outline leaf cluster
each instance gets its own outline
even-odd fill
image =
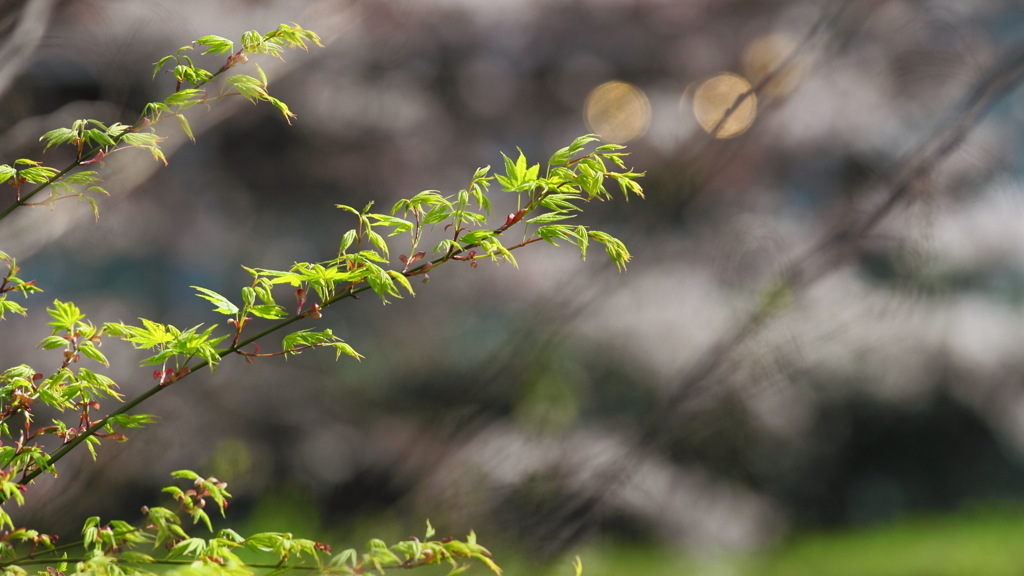
[[[204,478],[189,470],[173,472],[172,477],[192,481],[191,487],[170,486],[164,489],[179,506],[176,511],[166,507],[143,507],[143,520],[137,525],[115,520],[104,524],[99,517],[90,517],[84,522],[80,541],[55,547],[55,537],[24,529],[9,531],[0,538],[0,566],[5,574],[27,576],[26,566],[37,565],[49,566],[40,575],[64,574],[72,565],[77,575],[107,574],[149,576],[154,574],[152,568],[164,566],[191,573],[197,572],[227,576],[251,576],[259,569],[270,569],[270,575],[299,570],[328,574],[359,575],[372,570],[382,574],[389,569],[408,569],[445,562],[452,566],[449,575],[459,574],[471,566],[467,561],[477,560],[500,576],[501,570],[491,558],[491,553],[477,542],[475,533],[471,532],[464,541],[449,537],[434,541],[435,531],[428,521],[424,540],[414,537],[390,546],[378,539],[370,539],[363,554],[351,548],[333,555],[329,545],[283,532],[264,532],[245,537],[230,529],[214,530],[203,508],[209,498],[223,513],[228,504],[227,484],[214,478]],[[189,535],[179,514],[190,516],[193,524],[202,524],[214,537],[206,538]],[[244,550],[265,557],[266,561],[245,561],[238,553]],[[69,557],[67,550],[80,546],[84,553],[75,558]],[[26,543],[32,546],[27,553],[19,549]]]
[[[492,174],[490,166],[477,169],[464,189],[449,195],[430,189],[396,203],[387,213],[373,212],[373,201],[359,209],[340,204],[336,207],[357,223],[341,237],[336,257],[320,262],[297,262],[284,270],[245,267],[253,279],[233,298],[200,286],[192,287],[226,319],[226,326],[201,324],[185,329],[141,317],[138,324],[119,322],[92,323],[74,303],[55,300],[47,310],[49,331],[38,347],[54,354],[54,364],[42,372],[22,363],[0,372],[0,530],[0,566],[5,574],[27,574],[28,565],[48,566],[40,575],[61,576],[73,563],[76,574],[149,575],[148,565],[161,565],[218,575],[245,576],[262,567],[274,574],[293,569],[352,575],[395,568],[410,568],[447,562],[455,575],[477,561],[501,573],[472,531],[464,541],[451,538],[435,540],[429,521],[424,539],[413,538],[390,546],[372,539],[363,554],[351,549],[330,557],[330,546],[284,533],[266,532],[245,538],[230,530],[218,530],[210,540],[187,535],[179,513],[215,532],[205,507],[211,501],[224,516],[230,496],[224,482],[183,470],[171,476],[193,482],[190,488],[171,486],[163,491],[178,504],[177,512],[164,507],[145,508],[142,524],[87,519],[79,542],[55,547],[54,538],[16,525],[4,507],[11,501],[20,506],[31,482],[41,474],[57,475],[56,462],[84,442],[95,460],[101,440],[127,441],[126,431],[155,422],[154,415],[128,413],[148,398],[201,368],[216,369],[222,359],[235,353],[249,362],[272,356],[289,357],[318,347],[358,359],[363,357],[329,328],[299,328],[282,335],[280,351],[262,352],[258,342],[296,322],[319,320],[327,307],[370,290],[384,302],[415,293],[411,282],[450,262],[464,262],[474,269],[482,258],[519,266],[513,252],[535,242],[567,241],[577,246],[584,260],[593,241],[601,244],[620,271],[631,258],[624,244],[609,234],[573,222],[588,201],[612,199],[604,184],[611,178],[626,198],[644,195],[636,179],[643,175],[625,168],[623,147],[609,144],[585,151],[598,138],[586,134],[552,155],[544,173],[520,151],[515,160],[503,154],[504,174]],[[175,93],[146,106],[139,121],[132,125],[84,119],[43,134],[44,149],[68,145],[75,150],[75,161],[61,171],[24,158],[0,167],[0,183],[12,185],[17,200],[0,214],[0,222],[18,206],[49,205],[71,196],[89,202],[98,218],[94,193],[103,193],[97,171],[81,168],[124,149],[140,148],[166,163],[154,125],[174,116],[190,139],[194,136],[184,112],[194,106],[232,95],[271,103],[288,119],[294,116],[284,103],[269,95],[266,74],[254,63],[255,74],[226,76],[219,92],[211,93],[209,83],[255,54],[280,58],[285,50],[320,45],[317,35],[296,25],[282,25],[268,33],[244,32],[238,51],[230,39],[207,35],[155,63],[154,76],[164,69],[175,77]],[[153,367],[154,388],[126,402],[112,379],[98,372],[110,364],[100,347],[112,338],[148,352],[139,365]],[[42,289],[21,278],[15,259],[0,250],[7,272],[0,280],[0,321],[7,312],[26,315],[27,309],[9,298],[12,292],[26,297]],[[503,192],[517,195],[516,211],[492,224],[491,186],[496,181]],[[203,56],[228,55],[216,72],[198,67],[189,54],[199,46]],[[63,416],[37,425],[33,409],[40,402]],[[271,564],[245,563],[235,552],[244,549],[271,556]],[[427,231],[441,229],[443,237],[431,247],[421,247]],[[408,250],[393,258],[395,237],[408,236]],[[163,558],[136,550],[147,544],[167,550]],[[114,411],[101,412],[108,402],[125,402]],[[50,192],[42,202],[29,202],[42,189]],[[67,551],[79,546],[85,553],[70,559]],[[517,225],[522,229],[521,240],[511,232]],[[265,325],[253,335],[250,326]]]

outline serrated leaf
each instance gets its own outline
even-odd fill
[[[161,59],[154,65],[153,75],[154,80],[156,76],[166,63],[171,60],[174,59],[174,55],[168,55]]]
[[[195,143],[195,138],[191,129],[188,121],[186,117],[182,114],[177,114],[182,130],[183,130],[193,143]]]
[[[106,358],[92,343],[87,341],[80,344],[78,350],[81,354],[89,358],[106,366],[110,366]]]
[[[576,215],[554,212],[552,213],[547,213],[528,220],[527,223],[540,224],[544,224],[574,218]]]
[[[344,234],[341,242],[339,246],[339,254],[343,254],[355,243],[357,231],[353,229],[348,231]]]
[[[271,304],[264,304],[262,305],[255,305],[250,308],[250,312],[255,316],[266,319],[277,319],[285,317],[289,314],[280,306]]]
[[[415,293],[407,277],[403,274],[397,271],[389,270],[388,274],[398,282],[402,287],[406,289],[409,294],[415,296]]]
[[[234,315],[239,311],[238,307],[225,297],[211,290],[197,286],[189,286],[199,291],[198,296],[211,302],[216,306],[214,311],[227,315]]]
[[[215,35],[207,35],[196,40],[197,44],[209,47],[202,55],[213,54],[222,54],[233,51],[233,43],[231,40]]]

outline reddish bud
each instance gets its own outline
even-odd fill
[[[320,308],[318,304],[314,303],[312,306],[310,313],[311,317],[315,319],[319,319],[322,317],[322,313],[320,312]]]
[[[82,165],[86,165],[98,162],[102,162],[105,155],[104,151],[100,150],[94,158],[79,163]]]
[[[163,372],[159,369],[154,371],[152,377],[157,380],[161,379]]]
[[[36,381],[41,380],[44,376],[42,373],[34,373],[31,380]]]

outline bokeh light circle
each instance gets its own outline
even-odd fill
[[[796,41],[789,37],[781,34],[772,34],[756,38],[747,45],[742,56],[742,65],[745,76],[755,83],[759,82],[792,55],[798,48]],[[807,57],[798,56],[777,73],[775,77],[765,85],[763,91],[769,95],[780,96],[789,94],[803,81],[808,69]]]
[[[740,96],[752,88],[751,84],[741,76],[729,73],[723,73],[704,82],[696,90],[693,97],[693,109],[695,117],[705,131],[711,133]],[[741,134],[748,129],[756,117],[757,103],[756,95],[750,93],[722,124],[715,136],[719,138],[731,138]]]
[[[584,118],[589,129],[607,141],[617,143],[624,143],[644,135],[650,125],[651,111],[649,100],[643,91],[631,84],[621,81],[610,81],[596,87],[589,93],[584,106]]]

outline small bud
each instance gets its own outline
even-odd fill
[[[163,374],[161,370],[158,369],[153,372],[152,378],[156,380],[162,379],[161,378]]]
[[[318,304],[314,303],[312,306],[310,316],[315,319],[319,319],[322,317],[322,313],[320,312],[320,308]]]
[[[45,376],[41,373],[38,373],[38,372],[33,374],[32,379],[33,381],[37,381],[42,379]]]

